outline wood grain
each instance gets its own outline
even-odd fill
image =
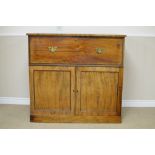
[[[122,102],[122,97],[123,83],[123,68],[119,68],[119,75],[118,88],[118,98],[117,105],[118,103],[117,110],[117,114],[121,116]]]
[[[56,115],[45,116],[45,117],[41,115],[31,115],[30,117],[30,121],[33,122],[54,123],[59,123],[57,122],[62,123],[121,123],[121,117],[119,116],[80,116],[76,115],[72,116],[63,115],[57,116],[59,115],[54,116]]]
[[[30,40],[30,63],[35,64],[35,63],[50,64],[50,63],[55,64],[107,64],[118,65],[122,65],[122,49],[123,41],[122,39],[114,38],[101,38],[95,39],[97,38],[75,37],[31,37]],[[51,46],[56,46],[57,48],[56,52],[54,53],[49,52],[48,47]],[[103,53],[99,54],[96,52],[96,48],[101,48],[103,49]]]
[[[78,67],[77,72],[77,91],[78,89],[77,98],[77,113],[81,115],[117,115],[117,96],[118,74],[118,70],[117,68],[113,68],[93,67]]]
[[[74,68],[70,67],[48,67],[46,66],[42,67],[36,66],[38,67],[30,67],[30,74],[32,78],[31,81],[31,90],[31,94],[33,94],[31,97],[33,101],[33,105],[32,109],[32,113],[38,113],[36,112],[42,113],[46,112],[52,114],[69,114],[74,113],[75,97],[75,93],[74,95],[73,91],[75,88],[75,75]]]

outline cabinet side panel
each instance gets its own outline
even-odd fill
[[[121,115],[122,103],[122,97],[123,83],[123,68],[120,68],[119,71],[119,75],[118,88],[118,99],[117,103],[118,101],[117,107],[117,111],[118,115]]]
[[[34,109],[34,89],[33,76],[33,67],[30,66],[29,69],[29,81],[30,95],[30,113],[32,113]]]

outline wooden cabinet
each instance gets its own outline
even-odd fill
[[[89,35],[67,34],[28,34],[29,38],[29,51],[30,85],[31,113],[30,120],[36,122],[107,122],[121,122],[121,111],[123,68],[123,55],[124,35]]]

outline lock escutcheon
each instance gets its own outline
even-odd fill
[[[104,49],[102,48],[96,48],[96,53],[99,54],[103,53]]]
[[[58,47],[56,46],[49,46],[48,48],[49,52],[55,53]]]

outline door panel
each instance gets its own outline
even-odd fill
[[[74,109],[75,95],[72,90],[74,89],[75,83],[75,72],[73,67],[51,67],[43,66],[45,67],[40,67],[36,66],[38,67],[31,67],[31,73],[33,77],[33,82],[34,100],[32,110],[33,111],[37,112],[42,111],[52,114],[69,114],[74,112]]]
[[[105,67],[107,68],[101,67],[78,67],[77,70],[77,91],[78,89],[77,97],[77,101],[76,105],[77,109],[77,114],[84,115],[116,115],[117,113],[117,108],[118,104],[117,104],[118,84],[118,75],[119,69],[117,68],[111,68]]]

